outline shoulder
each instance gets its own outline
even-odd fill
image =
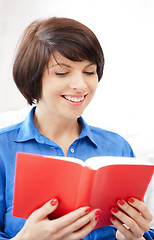
[[[113,153],[113,155],[120,155],[118,154],[125,156],[129,156],[133,157],[134,155],[133,151],[130,145],[127,141],[127,140],[122,137],[122,136],[117,133],[108,130],[102,129],[97,127],[89,126],[92,134],[98,147],[106,150],[107,148],[108,150],[108,151]]]
[[[12,122],[14,122],[14,123],[5,127],[1,128],[0,129],[0,137],[1,139],[6,136],[9,137],[9,136],[13,136],[17,135],[21,128],[24,128],[24,132],[25,131],[27,127],[30,123],[29,124],[30,120],[28,119],[32,119],[33,113],[34,108],[33,107],[30,111],[28,107],[25,111],[25,109],[23,109],[19,111],[15,111],[12,115],[10,112],[10,118],[13,119]],[[5,119],[9,118],[9,114],[8,113],[7,118],[5,116]],[[13,114],[13,118],[12,116]],[[8,123],[8,120],[7,121]]]
[[[98,127],[90,126],[89,127],[94,137],[100,140],[102,139],[106,140],[115,141],[119,140],[117,141],[127,141],[124,138],[117,133],[103,129]]]
[[[90,129],[93,135],[97,137],[102,138],[108,139],[108,138],[112,140],[118,139],[123,141],[124,139],[123,137],[116,133],[111,131],[100,128],[99,127],[89,126]]]
[[[13,163],[14,165],[14,161],[11,160],[16,158],[15,157],[16,151],[15,140],[18,134],[20,127],[20,123],[17,124],[11,125],[0,129],[0,167],[2,171],[2,167],[6,166],[7,164],[8,168],[10,165],[11,167]]]
[[[17,136],[17,134],[20,128],[21,124],[22,123],[16,123],[18,124],[14,124],[0,129],[0,142],[6,138],[8,140],[12,140],[9,138]]]

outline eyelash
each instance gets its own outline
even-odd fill
[[[63,73],[61,72],[56,72],[56,75],[59,76],[64,76],[68,74],[68,72]]]
[[[94,72],[83,72],[87,75],[89,75],[89,76],[94,74]]]

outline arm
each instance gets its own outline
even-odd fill
[[[152,216],[145,204],[141,201],[138,200],[134,198],[130,198],[127,202],[123,200],[120,200],[117,202],[119,207],[117,208],[112,208],[111,212],[113,215],[111,218],[111,222],[115,225],[118,230],[117,233],[117,239],[120,240],[128,240],[126,239],[132,240],[136,240],[153,239],[151,234],[154,231],[150,230],[149,224],[152,220]]]

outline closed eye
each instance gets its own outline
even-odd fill
[[[68,72],[56,72],[56,75],[59,76],[64,76],[68,74]]]
[[[96,72],[91,71],[93,72],[89,71],[91,72],[85,71],[87,72],[83,72],[87,75],[92,75]]]

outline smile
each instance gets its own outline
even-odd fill
[[[66,96],[62,96],[69,101],[74,102],[80,102],[84,100],[84,96],[78,97]]]
[[[81,96],[77,95],[62,95],[63,98],[69,103],[74,106],[79,106],[83,104],[85,100],[86,96],[87,98],[87,93],[86,95],[79,95]]]

